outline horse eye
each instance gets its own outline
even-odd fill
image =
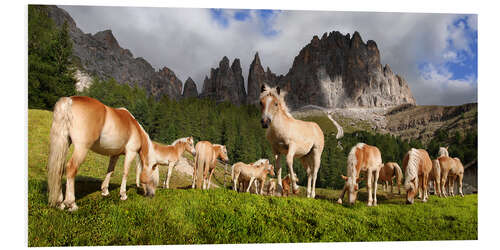
[[[261,102],[260,100],[260,105],[263,106],[262,100]]]
[[[275,101],[274,106],[278,106],[278,103],[276,102]]]

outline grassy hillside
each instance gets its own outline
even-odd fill
[[[75,214],[47,207],[47,187],[45,170],[48,152],[51,111],[28,110],[28,246],[108,245],[223,243],[286,242],[347,241],[414,240],[477,240],[477,195],[468,195],[464,198],[458,197],[443,199],[432,196],[428,203],[417,203],[411,206],[404,205],[403,196],[397,195],[392,196],[380,191],[378,207],[366,207],[366,189],[361,189],[359,202],[352,207],[335,204],[340,190],[317,189],[317,199],[303,199],[304,189],[299,197],[284,198],[276,197],[264,197],[252,194],[242,194],[221,188],[207,191],[182,189],[190,184],[189,177],[174,171],[171,185],[174,189],[159,189],[155,198],[145,198],[135,186],[135,174],[132,167],[128,182],[127,201],[119,201],[119,188],[123,165],[122,156],[111,179],[109,198],[100,195],[100,186],[106,172],[108,158],[93,153],[89,154],[79,170],[76,180],[76,199],[80,208]]]

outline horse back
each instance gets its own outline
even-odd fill
[[[420,163],[419,164],[419,174],[424,174],[428,175],[431,172],[432,168],[432,162],[427,151],[423,149],[418,149],[419,151],[419,155],[421,159]]]

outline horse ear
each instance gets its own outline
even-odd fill
[[[276,90],[278,95],[280,95],[280,87],[278,86],[277,85]]]
[[[261,93],[265,91],[266,90],[266,86],[263,84],[261,87]]]
[[[347,181],[348,179],[349,178],[343,175],[341,175],[341,178]]]
[[[448,147],[450,146],[446,146],[446,150],[448,150]]]

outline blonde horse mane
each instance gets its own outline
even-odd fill
[[[173,141],[171,145],[175,145],[180,142],[187,142],[189,138],[190,137],[186,137],[182,138],[176,139],[174,142]]]
[[[263,163],[268,163],[269,165],[269,160],[267,159],[260,159],[251,164],[255,165],[259,165]]]
[[[348,160],[347,169],[347,173],[348,177],[352,177],[357,178],[357,172],[356,168],[357,162],[356,151],[359,149],[361,149],[367,144],[363,143],[358,143],[352,148],[348,156],[347,162]]]
[[[408,189],[410,188],[410,181],[414,179],[415,177],[418,181],[418,166],[421,159],[420,158],[420,154],[418,150],[414,148],[412,148],[408,153],[408,160],[405,172],[406,179],[405,180],[405,188]],[[418,183],[418,182],[419,181],[415,182]]]
[[[293,117],[290,113],[289,109],[285,101],[285,97],[287,93],[286,91],[282,90],[281,89],[279,94],[278,95],[276,88],[272,88],[270,87],[266,84],[263,85],[264,90],[260,94],[259,99],[269,95],[275,97],[279,102],[281,107],[284,112],[288,117],[293,118]]]
[[[447,147],[440,147],[439,150],[438,154],[440,156],[438,157],[445,156],[449,157],[449,153],[447,149]]]

